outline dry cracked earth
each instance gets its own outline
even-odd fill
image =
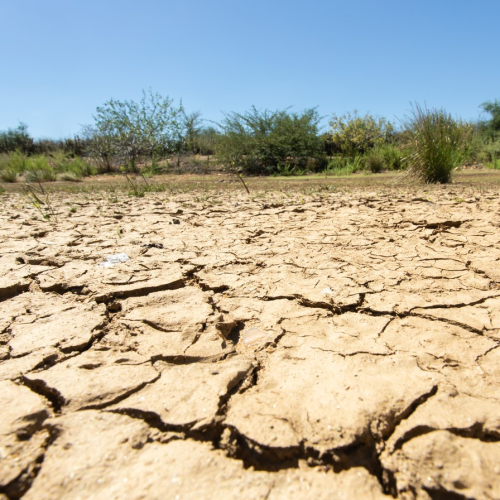
[[[500,197],[497,189],[437,188],[422,190],[341,191],[303,198],[278,195],[251,198],[226,194],[203,202],[188,194],[168,199],[158,193],[142,199],[96,200],[73,195],[68,203],[61,194],[59,221],[44,223],[21,195],[9,195],[0,215],[0,499],[338,499],[500,499]],[[100,266],[107,256],[124,253],[131,259],[108,268]]]

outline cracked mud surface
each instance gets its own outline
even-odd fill
[[[275,193],[252,198],[225,194],[210,203],[189,195],[150,195],[143,199],[126,198],[116,203],[89,199],[82,195],[58,195],[61,208],[70,203],[78,209],[55,223],[41,222],[20,195],[9,195],[0,219],[0,499],[221,498],[264,499],[314,498],[500,499],[500,196],[496,190],[453,187],[322,193],[302,198]],[[124,252],[131,260],[107,269],[99,265],[107,256]]]

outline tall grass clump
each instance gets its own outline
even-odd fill
[[[76,157],[72,159],[69,165],[69,171],[78,177],[87,177],[96,174],[97,170],[89,161],[85,160],[80,157]]]
[[[368,156],[367,155],[366,163],[368,170],[372,173],[380,173],[383,171],[384,165],[384,160],[382,156],[375,153],[372,154]]]
[[[7,154],[2,154],[0,161],[0,180],[3,182],[7,182],[12,183],[17,181],[19,176],[23,174],[24,172],[28,168],[30,163],[28,157],[19,151],[17,151],[9,155]]]
[[[404,123],[405,128],[406,144],[408,155],[405,159],[408,166],[408,173],[428,183],[446,183],[451,182],[453,171],[463,165],[468,156],[473,135],[473,126],[453,118],[446,110],[428,109],[417,104],[414,108],[411,115]]]
[[[4,168],[0,169],[0,181],[2,182],[9,183],[13,183],[17,181],[17,172],[12,169],[8,168]]]
[[[56,180],[56,173],[53,168],[49,165],[47,157],[40,155],[31,158],[31,163],[25,173],[25,181],[29,183],[30,182],[52,182]]]
[[[83,177],[90,176],[96,172],[95,168],[90,163],[79,157],[72,158],[71,156],[63,152],[57,152],[48,158],[49,164],[57,175],[58,179],[64,181],[79,181]]]
[[[17,172],[10,167],[10,159],[8,155],[4,154],[0,154],[0,182],[7,182],[9,183],[16,182],[17,178]]]

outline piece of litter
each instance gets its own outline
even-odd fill
[[[265,332],[257,328],[253,327],[248,329],[247,329],[242,332],[241,336],[243,344],[248,345],[255,343],[263,339],[267,336]]]
[[[332,288],[327,287],[321,291],[322,294],[333,295],[334,295],[334,292],[330,289]]]
[[[114,265],[122,263],[127,261],[131,259],[124,253],[119,253],[121,254],[109,255],[107,256],[105,261],[104,261],[98,265],[105,268],[109,268],[114,266]]]

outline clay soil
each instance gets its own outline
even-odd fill
[[[58,218],[45,222],[20,192],[0,196],[0,499],[391,499],[500,499],[500,197],[498,185],[462,183],[435,187],[380,184],[362,187],[323,182],[301,191],[254,188],[250,198],[235,183],[232,189],[148,193],[140,199],[118,191],[57,192],[51,196]],[[108,268],[100,265],[108,256],[125,253],[130,259]]]

